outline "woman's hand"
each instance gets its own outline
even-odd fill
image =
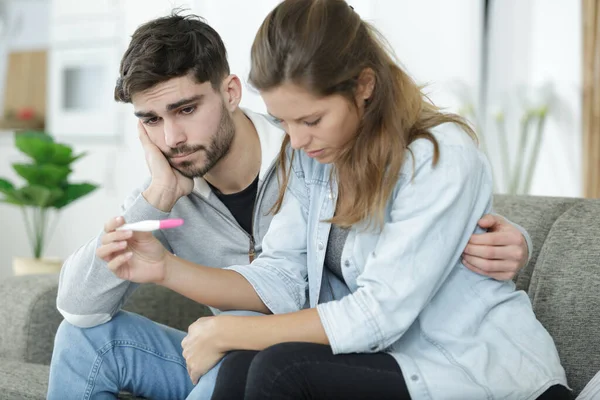
[[[221,340],[217,340],[222,337],[220,327],[220,317],[202,317],[192,324],[188,329],[188,335],[182,340],[183,354],[186,361],[188,373],[194,385],[198,383],[199,379],[211,369],[224,357],[227,350],[223,348]]]
[[[166,261],[168,253],[162,244],[149,232],[120,231],[116,229],[126,223],[123,217],[116,217],[106,222],[104,229],[105,233],[101,238],[101,244],[96,251],[96,256],[107,262],[108,267],[118,278],[138,283],[161,283],[166,277]]]

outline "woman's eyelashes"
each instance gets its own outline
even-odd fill
[[[303,124],[310,127],[316,126],[321,120],[321,117],[318,118],[312,121],[303,121]],[[283,120],[273,117],[273,122],[278,125],[281,125],[286,123]]]
[[[312,121],[305,121],[304,123],[305,125],[310,127],[315,126],[321,121],[321,117],[318,118]]]

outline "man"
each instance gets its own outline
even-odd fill
[[[160,325],[138,315],[120,311],[121,307],[137,286],[126,274],[116,277],[105,265],[112,257],[126,257],[124,242],[130,237],[114,228],[124,223],[151,219],[182,218],[186,221],[185,229],[157,231],[155,235],[169,251],[195,263],[220,267],[247,263],[262,252],[261,243],[272,218],[270,211],[278,192],[275,162],[285,133],[266,117],[240,108],[241,84],[239,78],[230,73],[224,46],[218,34],[211,27],[194,17],[173,15],[148,22],[136,31],[123,57],[115,93],[116,101],[133,103],[135,114],[139,119],[138,131],[152,178],[125,201],[120,219],[108,221],[103,232],[74,253],[66,262],[61,273],[57,307],[65,318],[57,334],[52,362],[48,398],[56,399],[102,396],[112,397],[122,389],[147,398],[186,398],[194,387],[188,375],[180,344],[186,334]],[[480,224],[494,232],[475,236],[465,252],[465,266],[500,279],[510,278],[527,260],[527,247],[523,233],[500,217],[486,216]],[[168,277],[148,263],[144,282],[151,282],[167,286]],[[171,289],[194,300],[195,285],[193,279],[181,280]],[[200,381],[202,385],[214,385],[216,369]]]

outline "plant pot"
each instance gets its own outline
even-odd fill
[[[23,257],[13,257],[13,270],[15,275],[26,275],[49,274],[59,273],[63,263],[63,261],[57,258],[43,258],[39,259]]]

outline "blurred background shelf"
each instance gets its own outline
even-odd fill
[[[17,120],[5,119],[7,120],[0,120],[0,133],[10,133],[14,131],[27,130],[43,130],[45,125],[43,120],[38,119],[29,121],[25,121]]]

